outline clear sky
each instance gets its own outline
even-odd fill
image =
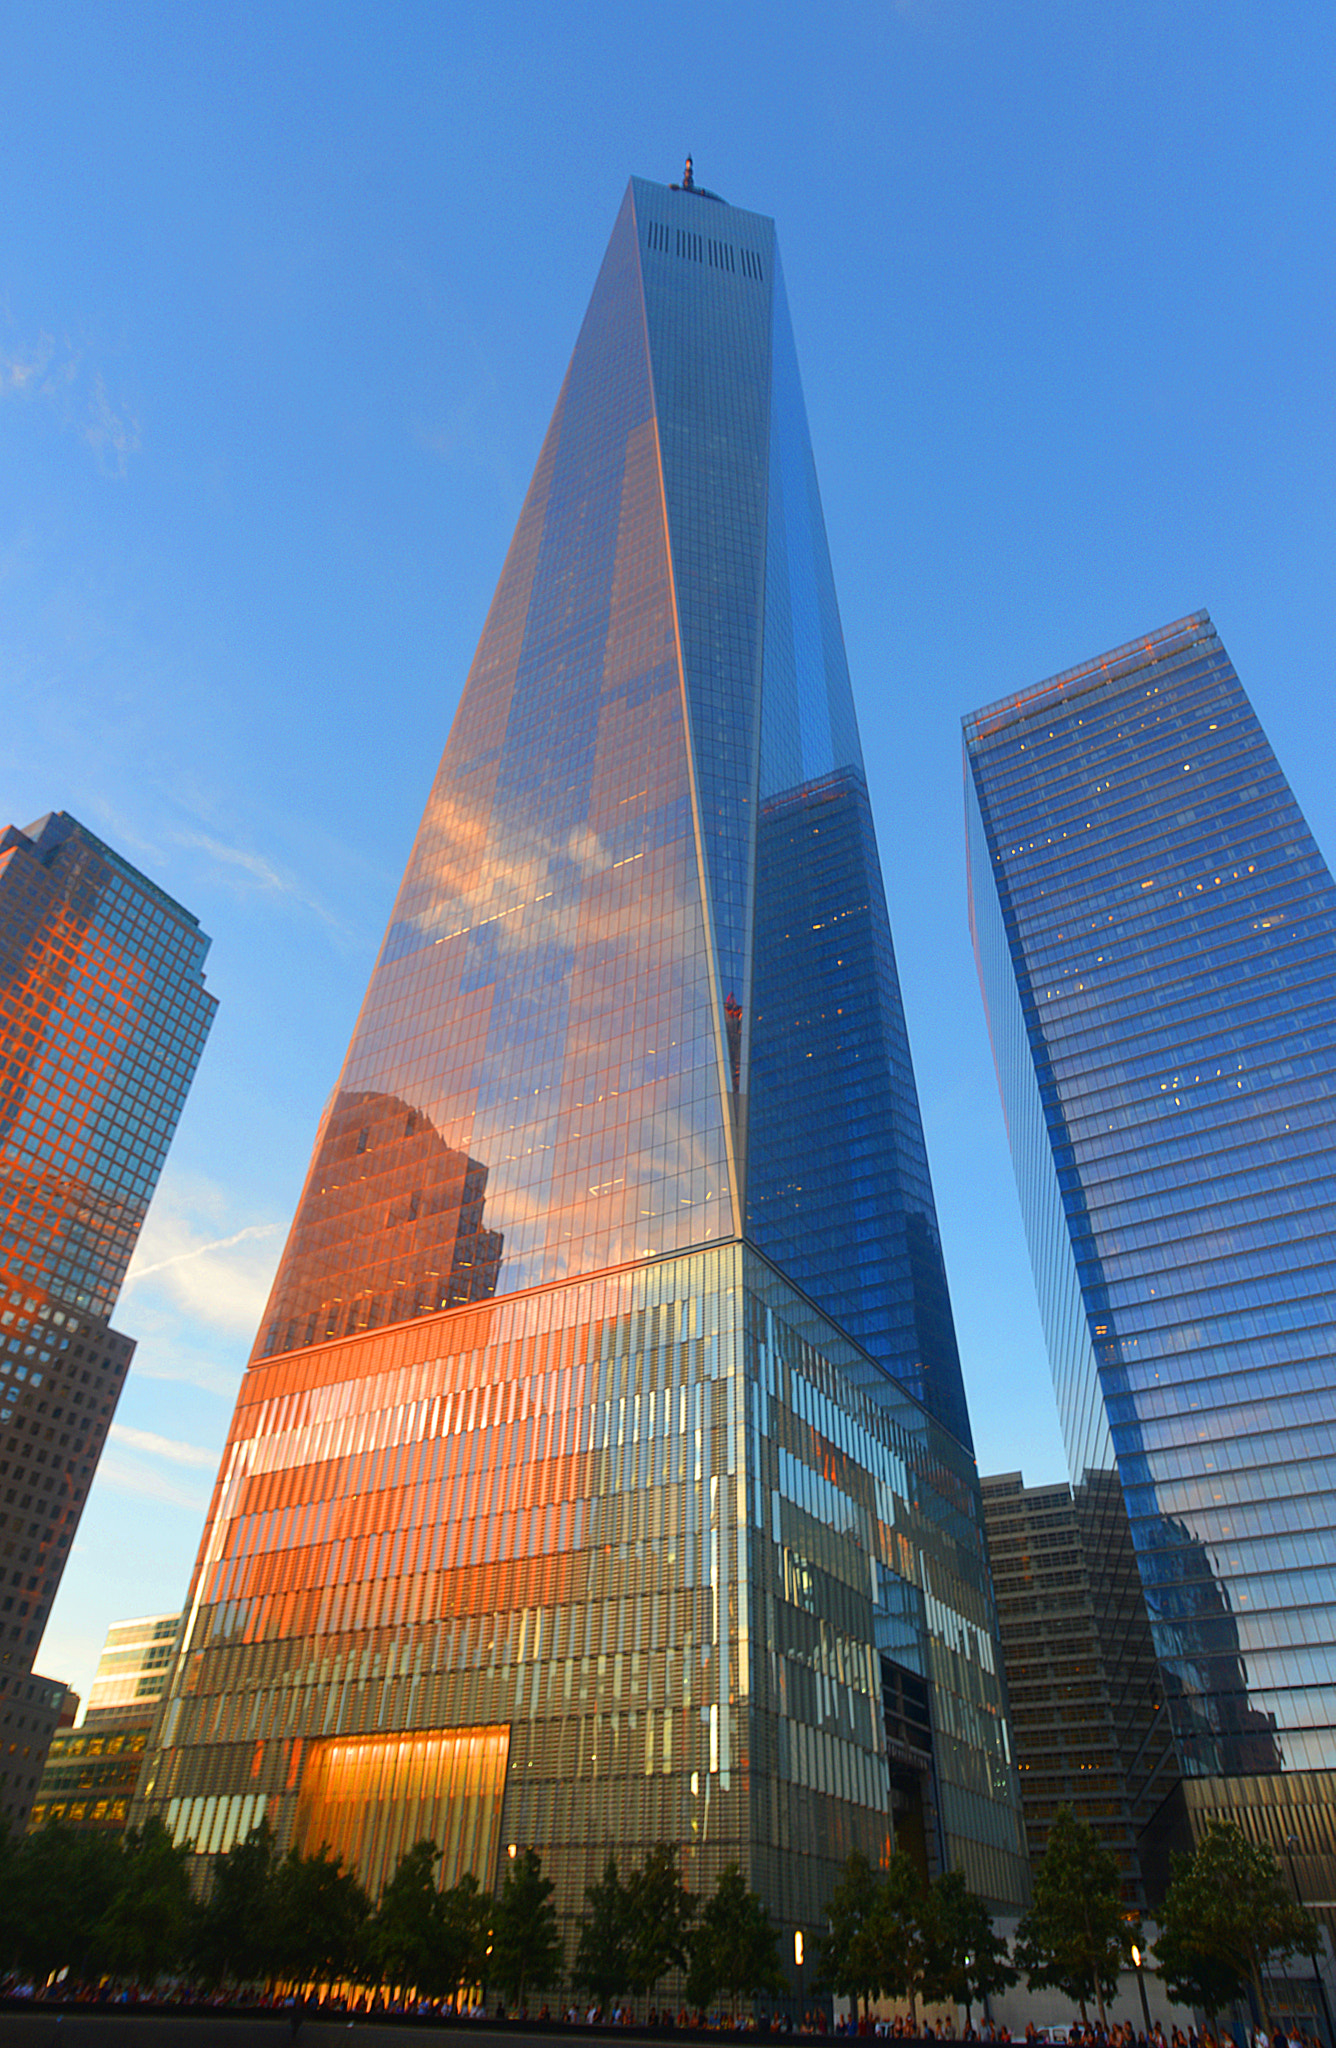
[[[1333,81],[1336,16],[1327,0],[859,0],[702,6],[224,4],[9,0],[0,50],[0,824],[68,809],[188,905],[214,939],[208,980],[222,1004],[116,1319],[140,1346],[38,1665],[84,1690],[109,1621],[181,1604],[236,1386],[310,1151],[627,176],[676,180],[690,150],[699,183],[777,219],[863,733],[981,1468],[1052,1480],[1065,1470],[966,925],[960,715],[1199,607],[1209,608],[1326,853],[1336,853],[1329,725],[1333,514]]]

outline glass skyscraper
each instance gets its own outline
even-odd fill
[[[28,827],[0,832],[0,1813],[21,1826],[35,1791],[46,1739],[33,1740],[42,1693],[57,1706],[64,1690],[29,1675],[135,1346],[109,1321],[215,1010],[201,971],[209,943],[190,914],[68,815],[56,812]]]
[[[1121,1482],[1157,1657],[1158,1683],[1129,1723],[1130,1748],[1143,1764],[1166,1720],[1174,1742],[1155,1783],[1139,1785],[1149,1878],[1163,1876],[1163,1843],[1221,1814],[1281,1850],[1293,1835],[1295,1877],[1307,1901],[1336,1898],[1336,1363],[1336,944],[1336,889],[1208,616],[1200,612],[965,720],[971,923],[1078,1506],[1096,1520],[1113,1506],[1109,1474]]]
[[[376,1885],[423,1833],[443,1843],[446,1880],[467,1867],[491,1884],[499,1845],[538,1847],[570,1915],[613,1847],[628,1865],[659,1840],[679,1844],[694,1888],[737,1859],[780,1923],[811,1925],[851,1847],[879,1854],[896,1828],[931,1866],[957,1862],[999,1904],[1023,1896],[1023,1857],[964,1397],[836,602],[772,223],[694,188],[632,182],[620,211],[300,1200],[227,1443],[144,1798],[203,1854],[224,1851],[264,1814],[284,1841],[334,1844]]]

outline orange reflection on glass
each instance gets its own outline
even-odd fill
[[[506,1725],[403,1735],[315,1741],[308,1746],[299,1799],[295,1839],[298,1847],[309,1852],[325,1845],[353,1868],[375,1897],[402,1857],[416,1842],[429,1837],[443,1849],[437,1880],[446,1888],[470,1871],[486,1889],[494,1878],[510,1738]]]

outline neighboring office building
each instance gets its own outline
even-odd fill
[[[90,1689],[81,1723],[108,1726],[117,1722],[151,1720],[164,1689],[166,1677],[181,1630],[183,1615],[175,1613],[114,1622],[109,1630]]]
[[[0,1753],[0,1825],[16,1832],[25,1824],[32,1801],[36,1795],[48,1750],[61,1729],[72,1723],[79,1699],[64,1684],[35,1673],[8,1675],[0,1708],[0,1733],[4,1736]]]
[[[1104,1543],[1093,1557],[1086,1548],[1083,1517],[1066,1482],[1026,1488],[1019,1473],[984,1477],[982,1491],[1010,1714],[1031,1862],[1042,1857],[1056,1809],[1066,1803],[1116,1855],[1128,1909],[1145,1907],[1138,1836],[1177,1776],[1167,1718],[1160,1712],[1158,1674],[1127,1520],[1102,1511],[1095,1522]],[[1111,1631],[1106,1623],[1111,1606],[1139,1618],[1139,1641],[1125,1624]],[[1121,1649],[1112,1661],[1106,1646],[1116,1638]]]
[[[44,1747],[29,1740],[39,1708],[32,1689],[54,1700],[65,1688],[30,1673],[135,1345],[109,1321],[216,1005],[203,986],[202,963],[209,943],[189,914],[71,818],[58,812],[23,830],[10,826],[0,836],[0,1815],[22,1828],[37,1787]]]
[[[1336,1456],[1336,1197],[1336,889],[1209,620],[1202,612],[965,720],[972,927],[1077,1500],[1120,1478],[1182,1778],[1142,1839],[1151,1898],[1166,1877],[1165,1849],[1221,1816],[1284,1853],[1289,1836],[1299,1894],[1330,1917],[1336,1894]],[[1115,1664],[1124,1648],[1113,1623],[1104,1648]]]
[[[58,1731],[52,1739],[29,1824],[33,1830],[52,1818],[73,1827],[112,1832],[123,1828],[183,1617],[173,1613],[118,1622],[110,1627],[79,1726]]]
[[[617,222],[290,1235],[228,1437],[142,1804],[205,1853],[224,1851],[264,1814],[284,1845],[330,1841],[375,1889],[422,1834],[442,1841],[444,1882],[469,1867],[491,1885],[504,1844],[538,1848],[569,1924],[613,1843],[627,1868],[660,1840],[678,1844],[694,1890],[737,1859],[781,1926],[812,1928],[851,1848],[880,1857],[893,1833],[1004,1906],[1025,1897],[1024,1847],[1002,1703],[975,1469],[849,684],[772,224],[697,191],[633,182]]]

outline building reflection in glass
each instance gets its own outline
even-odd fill
[[[1336,1897],[1336,1612],[1330,1596],[1336,1559],[1336,1382],[1331,1335],[1336,1324],[1336,887],[1208,616],[1201,612],[972,715],[965,723],[972,928],[1071,1470],[1122,1488],[1181,1778],[1176,1808],[1196,1826],[1215,1812],[1279,1847],[1288,1828],[1327,1839],[1327,1860],[1309,1896]]]
[[[536,1847],[571,1919],[614,1842],[629,1868],[657,1841],[677,1843],[694,1889],[736,1860],[781,1923],[813,1925],[851,1848],[880,1859],[895,1835],[1002,1905],[1019,1905],[1026,1881],[973,1462],[849,683],[772,222],[716,200],[634,180],[620,213],[406,872],[233,1419],[143,1801],[203,1855],[225,1850],[264,1811],[283,1843],[330,1829],[373,1881],[391,1841],[429,1823],[430,1774],[482,1743],[472,1855],[501,1839]]]
[[[496,1291],[504,1239],[484,1225],[487,1167],[446,1145],[427,1120],[397,1096],[340,1093],[322,1128],[306,1190],[270,1307],[266,1352],[282,1351],[492,1296]]]

